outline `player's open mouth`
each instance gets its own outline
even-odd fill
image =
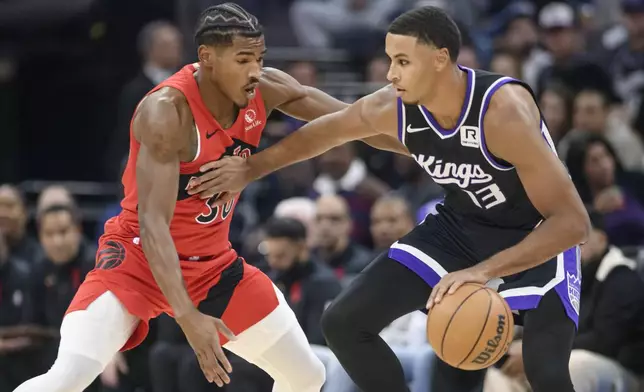
[[[396,96],[400,97],[405,91],[404,89],[398,88],[396,86],[395,90],[396,88]]]
[[[257,86],[257,84],[253,84],[244,88],[244,90],[249,98],[255,97],[254,96],[255,94],[255,90]]]

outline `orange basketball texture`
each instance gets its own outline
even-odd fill
[[[489,367],[499,360],[507,351],[512,340],[514,326],[512,312],[503,298],[495,291],[483,285],[471,283],[466,283],[457,290],[454,294],[445,296],[439,304],[435,305],[428,314],[427,325],[427,334],[429,342],[439,358],[453,367],[465,370],[477,370]]]

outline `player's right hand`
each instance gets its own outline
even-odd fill
[[[206,378],[210,383],[214,382],[220,387],[231,382],[228,373],[232,373],[232,368],[220,344],[219,333],[220,333],[230,340],[236,340],[235,336],[228,328],[221,319],[215,318],[204,314],[195,309],[195,310],[181,317],[175,318],[182,329],[187,339],[197,356],[201,368]]]

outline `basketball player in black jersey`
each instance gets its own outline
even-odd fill
[[[201,178],[204,183],[192,191],[196,193],[211,186],[213,192],[223,192],[221,203],[252,181],[290,164],[317,156],[343,143],[376,135],[389,135],[394,150],[411,155],[446,192],[444,203],[420,225],[379,256],[328,309],[321,322],[328,344],[357,385],[365,392],[408,392],[399,360],[378,335],[385,326],[404,314],[432,306],[467,281],[496,286],[524,326],[523,352],[526,374],[534,392],[574,392],[568,369],[569,356],[578,318],[580,281],[578,245],[588,237],[589,221],[584,206],[557,155],[530,87],[518,80],[456,65],[461,36],[454,22],[441,9],[425,7],[406,12],[391,24],[386,39],[386,51],[392,62],[388,76],[392,84],[365,97],[341,111],[314,120],[279,143],[248,159],[228,158],[209,165],[216,170]],[[485,371],[463,372],[440,362],[433,391],[470,391],[480,383]]]

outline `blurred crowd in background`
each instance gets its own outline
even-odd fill
[[[644,256],[644,0],[513,1],[509,0],[238,0],[264,24],[268,51],[264,65],[283,69],[304,85],[315,86],[349,103],[385,85],[389,62],[384,52],[384,33],[392,18],[413,7],[432,5],[445,8],[460,25],[463,45],[458,62],[467,67],[487,69],[526,81],[534,89],[557,150],[591,215],[594,229],[590,239],[582,248],[583,277],[580,327],[570,364],[577,392],[637,392],[644,372],[644,295],[643,271]],[[87,272],[93,268],[96,243],[106,220],[120,212],[120,174],[128,152],[129,122],[138,102],[151,88],[197,57],[191,31],[200,11],[218,0],[0,0],[0,392],[9,392],[26,379],[46,371],[55,357],[58,329],[67,306]],[[266,271],[284,293],[328,372],[324,392],[358,391],[327,348],[318,323],[325,307],[372,259],[424,219],[442,199],[442,191],[411,158],[378,151],[358,142],[335,148],[316,159],[288,167],[250,185],[243,193],[233,218],[230,242],[247,261]],[[191,349],[173,319],[162,317],[151,324],[151,333],[143,345],[116,358],[89,390],[129,392],[211,391],[219,389],[205,381]],[[417,312],[391,323],[382,334],[401,360],[413,392],[429,392],[435,358],[425,339],[425,315]],[[520,335],[505,359],[487,374],[485,392],[528,391],[521,356]],[[231,355],[234,371],[228,392],[270,392],[271,379],[259,369]],[[272,145],[303,124],[276,111],[268,119],[261,148]]]

